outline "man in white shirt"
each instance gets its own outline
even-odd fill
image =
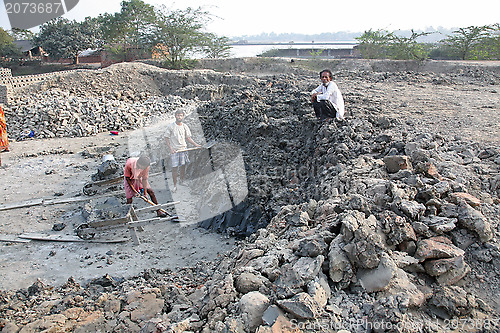
[[[178,170],[180,170],[180,183],[184,182],[186,165],[189,163],[188,151],[184,151],[188,148],[186,141],[197,147],[202,147],[191,138],[191,132],[188,126],[181,121],[184,119],[184,112],[181,110],[176,110],[175,115],[176,121],[167,126],[166,133],[166,143],[171,153],[172,165],[172,174],[174,189],[173,188],[174,193],[177,189]]]
[[[316,116],[319,120],[325,120],[331,118],[335,118],[338,120],[344,120],[344,101],[341,93],[337,85],[332,80],[333,75],[331,71],[327,69],[320,72],[320,78],[323,83],[311,92],[311,98]]]

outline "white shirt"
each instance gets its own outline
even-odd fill
[[[344,110],[344,101],[341,93],[337,85],[333,81],[329,81],[326,87],[322,84],[312,91],[311,93],[318,93],[317,98],[318,101],[325,100],[329,100],[336,107],[337,113],[337,119],[342,120],[344,117],[345,108]]]
[[[179,126],[175,121],[167,126],[166,133],[166,137],[169,139],[171,147],[176,151],[186,149],[187,147],[186,138],[191,137],[191,132],[189,128],[186,124],[182,123]]]

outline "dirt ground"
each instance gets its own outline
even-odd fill
[[[163,269],[188,266],[194,262],[214,259],[218,254],[233,247],[234,239],[195,227],[198,221],[195,208],[199,198],[186,186],[180,186],[173,198],[168,190],[162,173],[152,167],[151,184],[160,203],[180,201],[176,206],[176,213],[186,221],[179,223],[167,221],[148,224],[138,234],[141,244],[135,246],[131,240],[119,243],[32,241],[28,243],[0,242],[0,289],[11,290],[28,287],[38,279],[53,285],[59,285],[72,276],[80,283],[108,274],[113,277],[124,278],[136,275],[147,268],[156,267]],[[131,132],[113,136],[105,132],[93,137],[37,140],[12,142],[10,152],[2,154],[3,167],[0,171],[2,182],[0,206],[26,203],[33,199],[61,200],[68,198],[86,199],[81,190],[101,164],[103,155],[112,154],[119,157],[127,156]],[[0,235],[15,238],[20,235],[37,233],[74,236],[73,226],[83,223],[82,208],[90,199],[97,201],[94,197],[75,203],[43,205],[1,211]],[[94,240],[130,238],[128,230],[124,227],[97,233]],[[67,227],[61,231],[52,231],[53,224],[64,222]],[[148,207],[147,203],[135,199],[134,208]],[[141,214],[141,219],[154,218],[154,212]],[[117,194],[124,206],[124,195]],[[172,187],[170,174],[167,170],[167,179]]]
[[[180,187],[174,198],[167,189],[171,185],[170,174],[166,171],[167,185],[163,174],[152,177],[151,182],[160,202],[181,201],[176,207],[177,213],[185,218],[185,222],[175,223],[169,221],[147,225],[139,235],[142,244],[136,246],[130,241],[112,244],[107,243],[34,241],[28,243],[0,242],[0,290],[13,290],[28,287],[39,278],[46,284],[57,285],[63,283],[72,275],[78,283],[107,274],[117,278],[134,276],[146,268],[156,267],[162,269],[186,266],[201,260],[211,260],[222,252],[232,249],[236,240],[195,227],[198,220],[197,209],[200,198],[187,187]],[[481,83],[467,84],[449,84],[435,80],[434,76],[427,79],[420,77],[413,82],[410,74],[402,75],[400,79],[396,77],[374,80],[358,79],[349,75],[337,77],[336,81],[345,94],[347,110],[354,110],[356,106],[370,104],[372,116],[394,118],[425,132],[432,132],[487,144],[498,148],[500,131],[500,111],[498,85]],[[102,156],[112,153],[122,161],[132,152],[128,143],[133,132],[129,131],[114,137],[105,132],[93,137],[32,140],[11,143],[11,152],[2,154],[4,168],[0,168],[1,189],[0,206],[21,203],[37,198],[55,199],[82,198],[82,188],[91,178],[102,161]],[[25,233],[35,233],[75,235],[72,226],[83,222],[82,212],[83,202],[63,204],[35,206],[1,211],[0,235],[14,238]],[[98,239],[119,239],[129,236],[127,229],[123,228],[97,235]],[[68,224],[64,230],[57,232],[51,230],[53,225],[62,221]],[[136,207],[147,207],[144,202],[135,202]],[[146,218],[154,216],[151,212]],[[350,114],[355,119],[356,113]]]

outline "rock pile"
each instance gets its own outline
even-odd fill
[[[40,138],[88,136],[111,130],[120,131],[138,128],[158,119],[178,108],[192,107],[202,100],[208,100],[230,93],[232,84],[253,84],[254,79],[238,76],[222,74],[207,70],[200,70],[195,72],[185,71],[171,71],[139,63],[116,64],[103,70],[81,70],[60,74],[55,74],[43,82],[16,91],[9,106],[5,111],[8,125],[9,137],[23,140],[32,131],[31,137]]]
[[[346,104],[352,115],[344,122],[329,121],[318,123],[312,115],[307,93],[316,84],[315,80],[292,75],[269,77],[244,86],[232,85],[230,94],[213,99],[198,109],[205,136],[241,147],[245,163],[249,193],[245,207],[260,210],[259,219],[246,219],[239,226],[229,225],[230,215],[215,218],[206,226],[247,237],[235,250],[211,263],[201,263],[177,272],[152,269],[133,279],[122,281],[106,276],[81,287],[71,280],[55,289],[38,282],[26,290],[0,293],[0,311],[4,330],[35,330],[181,332],[311,332],[346,330],[350,332],[428,332],[452,330],[498,332],[500,255],[499,243],[500,189],[500,152],[496,146],[471,142],[411,125],[396,116],[398,109],[379,111],[385,105],[376,105],[356,89],[356,81],[404,81],[405,73],[383,76],[375,73],[344,73],[339,75],[353,84],[345,92]],[[432,84],[438,75],[407,73],[409,81],[419,85]],[[447,84],[453,84],[453,77],[445,76]],[[185,85],[183,92],[194,91]]]
[[[103,97],[78,97],[60,89],[53,89],[29,96],[17,100],[11,105],[7,114],[9,123],[9,135],[17,139],[25,132],[34,131],[36,138],[66,137],[77,137],[94,135],[98,133],[112,130],[117,131],[123,131],[137,128],[148,122],[152,118],[156,118],[167,114],[180,107],[186,107],[191,103],[179,97],[171,95],[167,97],[152,96],[148,98],[144,95],[139,96],[124,94],[117,92],[113,98]]]

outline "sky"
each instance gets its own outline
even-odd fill
[[[145,0],[145,2],[156,6],[162,4],[171,9],[197,8],[201,7],[215,16],[207,26],[209,32],[230,37],[246,36],[273,32],[277,34],[284,33],[315,34],[344,31],[361,32],[371,29],[382,29],[391,31],[415,29],[422,30],[431,27],[435,29],[442,27],[447,29],[500,23],[500,0],[478,0],[466,2],[460,2],[456,0],[422,0],[411,2],[396,0],[355,0],[333,1],[253,0],[244,1],[230,0],[189,0],[177,1]],[[80,21],[89,16],[94,17],[106,12],[111,13],[120,11],[120,0],[80,0],[75,8],[68,12],[64,17]],[[0,0],[0,26],[5,29],[11,29],[3,1]]]

